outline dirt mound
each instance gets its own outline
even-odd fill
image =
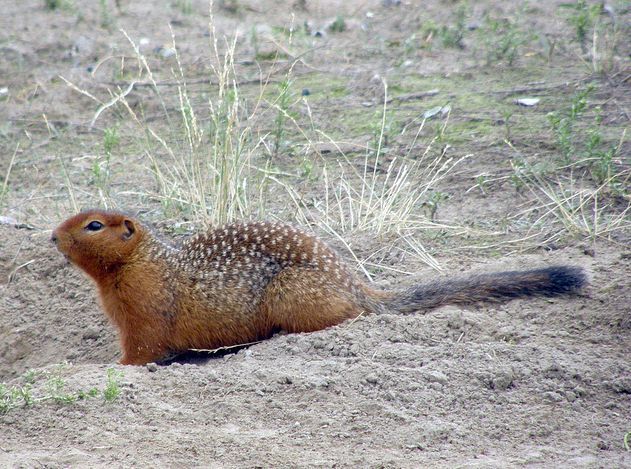
[[[120,398],[107,403],[99,395],[69,404],[49,402],[13,409],[0,417],[4,436],[0,461],[5,465],[168,465],[267,466],[282,467],[314,465],[417,467],[421,465],[477,465],[496,467],[526,464],[589,466],[624,466],[630,459],[621,447],[631,399],[631,370],[628,360],[629,315],[627,289],[621,280],[631,274],[628,260],[604,246],[594,259],[570,248],[553,256],[531,256],[520,261],[545,263],[560,259],[591,266],[594,285],[584,297],[520,301],[504,305],[471,309],[444,307],[426,314],[371,316],[318,333],[280,336],[220,358],[154,367],[119,367]],[[25,371],[37,369],[31,394],[45,396],[52,377],[63,380],[68,395],[105,387],[107,370],[118,356],[115,335],[98,308],[90,282],[64,261],[47,241],[48,233],[2,226],[0,234],[5,241],[0,256],[0,264],[22,266],[12,270],[10,283],[3,283],[0,309],[3,313],[0,373],[9,386],[25,386]]]

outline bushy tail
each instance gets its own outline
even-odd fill
[[[387,309],[405,313],[432,308],[448,304],[467,304],[479,302],[494,302],[521,297],[534,296],[554,296],[576,292],[585,285],[587,281],[583,268],[572,266],[555,266],[546,268],[524,271],[511,271],[474,275],[462,278],[439,280],[426,284],[416,285],[404,291],[392,294],[382,300]]]

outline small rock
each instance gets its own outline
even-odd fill
[[[559,393],[551,391],[543,393],[543,397],[552,402],[559,402],[563,400],[563,398]]]
[[[472,31],[476,30],[480,28],[480,23],[478,22],[471,22],[466,25],[467,30]]]
[[[327,347],[327,341],[321,338],[315,338],[312,343],[314,349],[325,349],[325,347]]]
[[[373,373],[366,375],[365,380],[366,382],[372,384],[377,384],[379,383],[379,379],[376,374]]]
[[[150,372],[155,372],[158,370],[158,366],[156,363],[152,362],[147,364],[146,365],[146,369]]]
[[[459,309],[456,309],[450,313],[448,317],[447,324],[448,328],[459,330],[463,328],[465,323],[463,311]]]
[[[293,382],[293,381],[292,377],[288,375],[284,375],[279,378],[278,381],[279,384],[292,384]]]
[[[100,329],[99,329],[95,327],[88,327],[84,332],[82,336],[83,339],[93,340],[98,338],[100,335]]]
[[[176,51],[174,48],[170,47],[164,47],[160,46],[153,50],[157,53],[164,58],[169,58],[176,55]]]
[[[440,106],[434,107],[428,110],[423,113],[423,118],[428,119],[429,119],[439,114],[443,117],[447,115],[451,110],[451,106],[449,105],[445,105],[447,106]]]
[[[587,255],[591,257],[595,257],[595,251],[593,247],[588,246],[583,248],[583,254]]]
[[[312,387],[320,387],[325,388],[329,387],[329,383],[327,379],[320,377],[312,377],[314,378],[310,379],[309,384]]]
[[[11,217],[4,216],[0,216],[0,225],[16,225],[18,224],[17,220]]]
[[[436,106],[438,107],[434,107],[428,110],[423,113],[423,118],[428,119],[435,116],[436,115],[442,110],[442,106]]]
[[[597,444],[597,448],[600,450],[604,450],[602,451],[608,450],[610,449],[610,445],[606,442],[601,440]]]
[[[524,458],[524,462],[528,464],[539,463],[543,461],[544,459],[543,453],[539,451],[535,450],[525,454]]]
[[[527,107],[532,107],[538,104],[540,100],[540,98],[519,98],[515,100],[516,104]]]
[[[578,398],[586,396],[586,390],[583,388],[579,386],[576,386],[572,391],[577,397]]]
[[[442,391],[443,387],[443,386],[441,383],[437,382],[433,382],[429,384],[429,388],[435,391]]]
[[[493,389],[500,390],[505,390],[509,388],[513,383],[514,379],[514,375],[512,370],[504,370],[495,374],[492,378],[491,384]]]
[[[303,88],[301,92],[301,96],[309,96],[311,94],[309,89],[307,88]]]
[[[611,387],[616,393],[623,394],[631,394],[631,377],[620,377],[611,382]]]
[[[429,382],[433,382],[442,384],[446,384],[448,380],[448,377],[443,373],[439,371],[428,371],[423,374],[423,375]]]

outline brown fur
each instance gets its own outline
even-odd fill
[[[317,238],[287,225],[261,222],[227,225],[190,238],[177,248],[162,242],[137,220],[117,212],[94,210],[80,213],[61,224],[53,233],[52,239],[62,253],[95,281],[104,310],[119,330],[123,355],[121,364],[146,364],[189,349],[209,349],[246,343],[270,337],[275,331],[308,332],[323,329],[365,313],[376,313],[390,310],[406,312],[435,307],[443,304],[498,300],[537,294],[553,295],[571,292],[580,288],[585,280],[581,269],[565,266],[521,272],[507,272],[440,281],[416,286],[402,292],[385,292],[373,290],[364,284],[342,263],[334,252]]]

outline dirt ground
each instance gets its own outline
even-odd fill
[[[35,0],[4,4],[0,24],[0,104],[0,176],[11,173],[0,210],[0,384],[0,467],[631,467],[631,454],[623,440],[631,429],[631,257],[629,229],[589,238],[580,234],[554,237],[554,241],[513,244],[514,239],[529,236],[529,227],[505,224],[534,197],[509,185],[513,150],[529,161],[543,161],[556,151],[550,133],[530,133],[529,122],[564,104],[577,85],[591,80],[599,86],[595,95],[614,140],[628,126],[631,95],[628,38],[621,42],[606,76],[588,72],[560,2],[533,2],[522,16],[498,1],[473,2],[468,6],[464,42],[457,47],[428,46],[426,23],[451,24],[461,2],[311,1],[290,3],[225,0],[214,7],[214,23],[219,33],[239,33],[238,66],[248,81],[274,65],[265,55],[288,52],[279,30],[293,24],[309,30],[302,39],[312,50],[295,69],[298,93],[310,94],[313,125],[347,135],[347,142],[369,142],[371,133],[358,123],[363,114],[373,114],[384,97],[380,78],[386,78],[402,123],[446,100],[452,103],[451,123],[462,131],[449,144],[455,156],[472,155],[440,185],[449,196],[434,213],[438,221],[494,231],[493,237],[475,238],[474,230],[424,239],[444,273],[394,249],[386,252],[373,272],[378,287],[393,288],[456,272],[516,269],[564,263],[585,267],[591,284],[581,295],[466,307],[448,306],[420,314],[370,316],[316,333],[280,335],[249,347],[213,356],[188,356],[166,366],[121,367],[116,333],[100,309],[92,283],[55,251],[49,240],[51,229],[79,206],[102,205],[92,163],[102,157],[104,129],[119,124],[121,140],[113,163],[109,203],[137,213],[168,236],[181,233],[172,228],[187,217],[165,219],[156,200],[137,195],[141,188],[153,186],[150,175],[141,169],[145,156],[122,115],[106,111],[93,128],[89,125],[98,107],[91,99],[66,85],[59,75],[107,101],[107,90],[127,82],[115,69],[130,48],[119,27],[144,44],[158,81],[168,81],[175,64],[167,60],[172,28],[184,66],[192,83],[207,76],[208,8],[204,1],[144,2],[61,2],[55,11]],[[483,41],[476,35],[487,15],[518,17],[524,26],[558,45],[550,52],[535,39],[520,48],[514,64],[487,64]],[[345,236],[359,258],[364,260],[393,239],[359,232]],[[139,87],[128,98],[139,104],[150,121],[162,107],[149,88]],[[291,172],[302,164],[289,150],[277,158],[278,171]],[[544,97],[534,111],[513,104],[524,92]],[[618,22],[628,24],[631,13],[623,2],[612,4]],[[323,192],[318,182],[303,178],[293,182],[316,196]],[[418,101],[410,95],[440,87],[439,101]],[[286,201],[280,197],[268,207],[291,221]],[[621,168],[629,167],[629,144],[621,140]],[[318,232],[349,259],[340,239]],[[338,17],[345,19],[345,31],[332,31],[329,24]],[[394,138],[387,155],[394,156],[405,146]],[[613,210],[628,200],[628,192],[609,203]],[[483,188],[479,174],[501,177]],[[509,149],[505,144],[508,119],[514,122]],[[494,106],[515,107],[511,118]],[[483,85],[492,89],[475,94],[470,91]],[[119,395],[106,398],[108,387]],[[33,402],[24,404],[25,389]]]

